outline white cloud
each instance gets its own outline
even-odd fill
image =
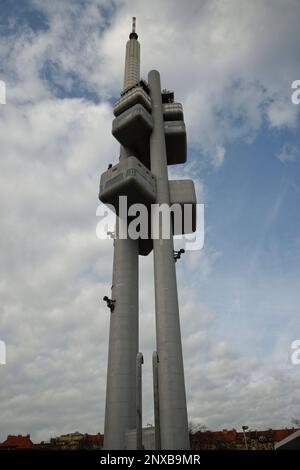
[[[223,164],[225,157],[225,149],[223,146],[217,145],[215,155],[213,159],[213,163],[216,168],[218,168]]]
[[[267,114],[269,122],[271,126],[276,128],[286,127],[290,127],[292,128],[297,126],[298,118],[298,110],[296,106],[290,103],[285,100],[280,100],[278,97],[278,100],[270,104],[267,110]]]
[[[155,67],[161,70],[163,85],[175,89],[177,98],[184,103],[189,135],[189,143],[197,148],[218,167],[221,161],[216,156],[216,149],[223,148],[234,139],[242,137],[246,142],[253,141],[265,118],[271,127],[295,127],[298,121],[299,109],[290,102],[290,85],[297,75],[298,26],[299,6],[297,0],[289,0],[289,7],[277,0],[272,3],[255,1],[251,2],[233,0],[225,2],[190,1],[188,10],[180,2],[152,1],[151,15],[147,3],[132,0],[120,3],[99,0],[69,3],[60,1],[46,2],[35,0],[34,4],[43,10],[48,16],[49,29],[36,33],[26,30],[14,40],[14,47],[10,50],[8,39],[1,47],[7,73],[10,99],[33,99],[53,91],[53,85],[39,79],[50,74],[56,88],[62,87],[69,92],[80,87],[105,99],[118,94],[122,83],[124,54],[124,41],[128,34],[132,12],[137,16],[137,25],[142,47],[142,72],[146,79],[148,70]],[[16,72],[23,85],[14,83]]]
[[[299,158],[300,154],[299,148],[294,145],[287,143],[282,146],[281,151],[277,154],[277,158],[283,163],[289,162],[293,162],[297,160]]]
[[[144,77],[150,68],[159,68],[163,86],[175,89],[178,100],[184,103],[189,142],[197,153],[205,156],[218,169],[226,159],[226,145],[239,137],[251,142],[267,118],[270,127],[295,126],[296,106],[292,110],[285,103],[290,101],[290,83],[298,73],[298,2],[291,0],[288,7],[285,2],[189,1],[189,9],[184,2],[155,0],[151,3],[133,1],[121,2],[97,1],[75,2],[34,0],[33,4],[42,9],[48,18],[48,28],[36,32],[24,27],[14,35],[1,39],[0,50],[7,89],[7,105],[0,107],[0,136],[1,148],[0,177],[1,245],[0,290],[1,294],[0,339],[7,343],[7,365],[0,369],[2,387],[0,392],[1,440],[8,433],[32,433],[35,440],[74,430],[96,432],[103,430],[103,420],[109,313],[100,299],[110,289],[112,250],[110,241],[101,242],[95,237],[98,178],[109,162],[117,160],[118,146],[110,134],[112,113],[108,99],[119,94],[123,74],[124,48],[132,14],[137,15],[142,51],[142,69]],[[289,406],[296,408],[295,395],[299,389],[299,381],[289,371],[277,374],[274,365],[259,364],[252,358],[243,358],[241,352],[215,331],[215,313],[196,299],[200,283],[214,274],[214,264],[220,255],[207,243],[203,252],[187,256],[188,263],[178,268],[182,323],[190,417],[211,427],[236,426],[241,422],[281,424],[288,415]],[[145,420],[152,421],[151,351],[155,348],[154,331],[153,268],[151,258],[141,260],[141,346],[145,359]],[[183,168],[184,174],[172,168],[172,177],[192,177],[195,173],[199,200],[204,197],[205,189],[199,175],[198,163],[193,160]],[[88,93],[95,93],[100,99],[99,105],[83,98]],[[61,99],[59,90],[78,96]],[[285,161],[295,152],[287,147]],[[290,405],[285,398],[288,390],[291,394]]]

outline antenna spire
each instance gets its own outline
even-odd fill
[[[138,39],[138,36],[136,32],[136,17],[132,17],[132,31],[129,36],[129,39]]]

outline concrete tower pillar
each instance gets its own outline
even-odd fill
[[[104,449],[125,449],[126,431],[136,428],[136,360],[139,348],[138,333],[139,328],[138,313],[138,265],[139,247],[138,240],[124,239],[119,239],[120,226],[128,222],[117,217],[114,245],[113,276],[112,287],[112,299],[115,300],[114,309],[111,314],[109,340],[106,398],[104,438]],[[140,47],[137,34],[133,30],[126,46],[126,53],[124,83],[124,89],[138,81],[140,76]],[[127,148],[120,146],[120,160],[133,154]]]
[[[160,428],[159,405],[159,398],[158,375],[158,355],[156,351],[154,351],[152,357],[152,361],[153,383],[153,387],[154,409],[154,415],[155,437],[155,450],[160,450],[161,448]]]
[[[105,418],[104,441],[104,448],[109,450],[118,449],[125,449],[125,433],[130,429],[134,429],[136,425],[136,359],[138,350],[138,241],[128,239],[124,240],[116,238],[114,244],[112,299],[115,300],[114,309],[111,314],[109,340]],[[127,223],[119,219],[116,225],[116,237],[120,229],[120,224]]]
[[[138,353],[136,360],[136,450],[143,450],[143,438],[142,417],[142,366],[144,361],[142,353]]]
[[[176,275],[173,253],[173,235],[168,239],[163,239],[161,232],[161,221],[159,225],[159,239],[153,239],[155,288],[156,326],[157,351],[158,355],[158,383],[161,448],[170,450],[183,449],[189,449],[189,439],[185,388],[179,314]],[[157,204],[165,203],[169,205],[170,201],[164,126],[160,77],[157,71],[153,70],[148,74],[148,79],[152,104],[152,113],[154,126],[150,139],[150,153],[151,171],[156,178],[157,190]]]

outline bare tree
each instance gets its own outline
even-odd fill
[[[199,423],[195,423],[191,421],[189,423],[189,433],[192,434],[196,434],[198,432],[204,432],[208,430],[206,426],[203,424]]]
[[[300,418],[292,418],[291,421],[291,423],[297,427],[300,427]]]

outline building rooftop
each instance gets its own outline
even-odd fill
[[[3,450],[3,449],[10,450],[33,449],[34,445],[31,440],[29,435],[24,436],[20,435],[16,436],[10,435],[8,435],[7,439],[1,444],[0,445],[0,449]]]

